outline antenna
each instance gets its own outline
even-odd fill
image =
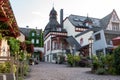
[[[52,5],[54,9],[54,1],[52,0],[53,4]]]
[[[87,18],[89,16],[87,12]]]
[[[54,1],[53,3],[53,8],[54,6]]]

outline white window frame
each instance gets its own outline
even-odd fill
[[[32,36],[35,36],[35,34],[36,33],[32,32]]]
[[[32,38],[31,41],[34,45],[35,41],[34,38],[33,40]]]
[[[36,39],[36,44],[39,44],[39,39]]]

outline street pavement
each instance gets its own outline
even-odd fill
[[[91,74],[90,71],[92,69],[88,68],[74,67],[69,67],[65,65],[61,64],[57,64],[47,63],[41,62],[37,65],[32,65],[31,68],[30,76],[24,79],[27,80],[120,80],[120,76],[105,75],[101,75]]]

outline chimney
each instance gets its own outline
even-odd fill
[[[61,9],[60,12],[60,24],[63,29],[63,9]]]

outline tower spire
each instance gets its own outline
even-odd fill
[[[54,1],[52,6],[53,6],[54,9]]]
[[[87,12],[87,17],[89,17],[89,14]]]

